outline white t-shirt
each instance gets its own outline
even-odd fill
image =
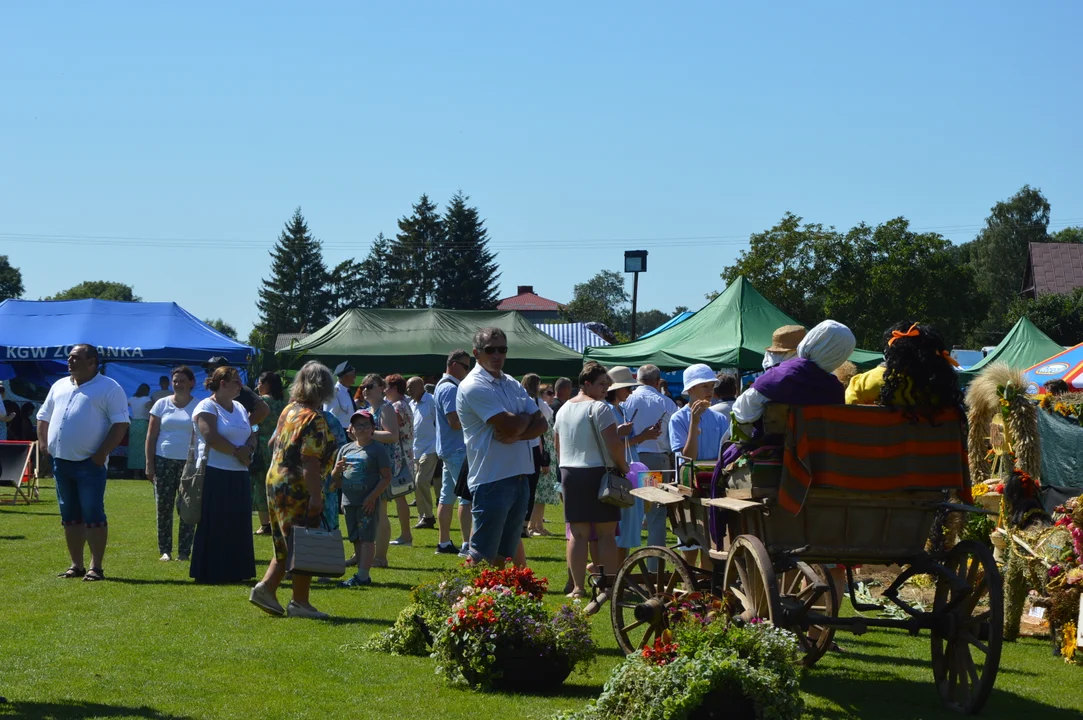
[[[89,458],[96,453],[113,424],[129,424],[128,406],[124,391],[114,379],[99,374],[78,386],[70,377],[63,378],[52,385],[36,416],[38,421],[49,422],[47,444],[49,453],[52,457],[72,461],[81,461]]]
[[[503,411],[518,414],[531,414],[538,412],[537,406],[517,381],[505,373],[496,379],[478,363],[459,385],[456,397],[456,410],[462,424],[468,463],[468,486],[473,491],[480,485],[520,475],[530,475],[534,468],[532,452],[528,441],[522,440],[508,444],[494,440],[494,429],[487,421]]]
[[[193,425],[198,439],[198,456],[201,461],[208,448],[195,420],[198,415],[206,413],[217,415],[217,432],[226,440],[235,446],[245,445],[252,433],[248,413],[238,401],[233,400],[233,412],[229,413],[211,397],[199,401],[192,412]],[[208,466],[223,470],[242,471],[248,468],[235,457],[210,448],[208,459]]]
[[[193,422],[192,411],[197,405],[197,401],[193,399],[184,407],[176,407],[172,394],[155,402],[149,414],[160,419],[160,427],[155,450],[156,455],[173,460],[186,460],[193,433]]]
[[[138,397],[134,396],[127,399],[130,410],[131,419],[136,420],[149,420],[149,412],[152,402],[149,396]]]
[[[559,467],[582,468],[613,467],[613,462],[608,449],[604,445],[604,438],[599,440],[594,427],[596,423],[598,435],[606,428],[616,423],[616,418],[611,408],[606,403],[600,401],[566,402],[557,413],[555,423],[555,431],[559,438]],[[598,446],[602,444],[603,455]],[[593,412],[594,420],[590,419]]]

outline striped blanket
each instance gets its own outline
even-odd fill
[[[946,409],[931,423],[927,420],[911,421],[899,411],[873,406],[792,406],[787,425],[782,477],[778,497],[779,505],[792,514],[800,513],[811,486],[824,486],[860,492],[875,492],[940,488],[956,490],[964,502],[972,502],[967,458],[965,418],[960,410]]]

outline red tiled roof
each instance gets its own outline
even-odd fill
[[[1063,294],[1072,292],[1075,288],[1083,286],[1083,244],[1073,243],[1029,243],[1028,263],[1024,279],[1023,293],[1035,297],[1051,294]]]
[[[514,296],[500,300],[497,306],[497,310],[508,311],[558,311],[560,307],[559,303],[542,297],[532,292],[525,292]]]

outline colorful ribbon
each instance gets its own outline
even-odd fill
[[[892,331],[892,336],[888,343],[891,347],[897,339],[908,337],[920,337],[920,330],[918,330],[918,323],[914,323],[905,333],[897,330]]]

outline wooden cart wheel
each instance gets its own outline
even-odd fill
[[[617,644],[626,655],[639,651],[659,637],[668,626],[669,613],[683,597],[696,591],[692,575],[685,561],[676,552],[664,547],[649,546],[633,552],[618,570],[611,593],[611,617]],[[651,570],[648,564],[649,559],[655,560],[655,569]]]
[[[806,631],[801,626],[802,615],[806,612],[813,612],[834,618],[838,616],[839,604],[836,588],[831,581],[829,571],[822,566],[812,566],[799,561],[796,566],[783,572],[779,578],[779,601],[782,614],[782,627],[796,634],[801,653],[800,663],[807,667],[813,666],[829,649],[834,638],[835,628],[823,625],[810,625]],[[816,586],[826,584],[828,588],[817,596]],[[805,604],[811,601],[811,605],[805,611]]]
[[[734,615],[747,621],[762,620],[775,624],[780,617],[779,594],[774,568],[764,545],[758,538],[750,535],[741,535],[734,540],[730,548],[724,574],[724,587],[727,595],[732,595],[737,604]]]
[[[938,580],[932,613],[948,615],[941,627],[933,630],[931,647],[934,679],[945,707],[967,714],[979,712],[991,693],[999,667],[1003,629],[1003,590],[1001,576],[989,548],[975,541],[967,540],[959,543],[950,551],[944,564],[947,569],[966,581],[970,589],[953,595],[950,584],[944,579]],[[962,601],[949,611],[947,606],[963,594]]]

